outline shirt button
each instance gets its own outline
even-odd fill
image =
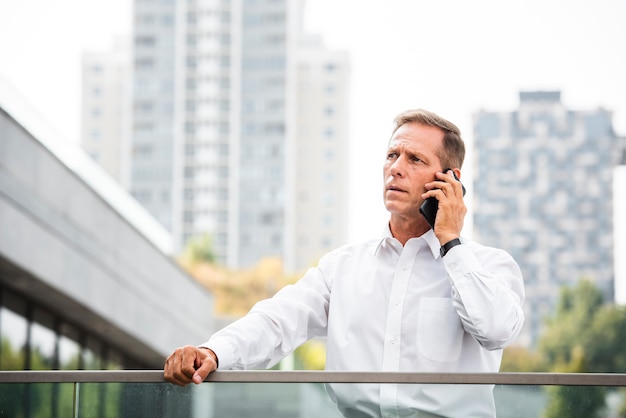
[[[395,338],[392,338],[390,341],[392,345],[395,345],[397,341]]]
[[[405,271],[407,270],[407,266],[406,265],[402,265],[401,268],[404,272]]]
[[[393,302],[395,305],[399,305],[400,301],[400,300],[396,298],[396,300],[395,298]]]

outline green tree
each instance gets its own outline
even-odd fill
[[[204,234],[199,236],[194,237],[187,241],[183,257],[187,259],[192,264],[204,262],[213,264],[218,259],[214,248],[213,239],[210,234]]]
[[[586,357],[590,367],[590,372],[614,372],[625,373],[626,371],[626,339],[626,307],[619,307],[611,305],[604,305],[597,310],[587,332],[583,334]]]
[[[572,359],[573,351],[583,343],[582,334],[590,328],[595,313],[602,305],[602,294],[591,282],[583,280],[575,288],[565,287],[561,289],[560,299],[557,305],[555,316],[546,321],[546,329],[539,343],[540,350],[549,364],[568,364]]]
[[[548,399],[548,403],[544,415],[545,418],[560,418],[564,417],[579,418],[600,418],[604,416],[604,412],[606,391],[605,387],[591,386],[552,386],[547,389]],[[582,347],[578,346],[570,352],[571,358],[567,364],[557,364],[555,367],[558,372],[580,373],[585,372],[588,367],[585,360],[585,356]]]
[[[582,361],[586,367],[580,372],[626,372],[626,353],[623,349],[626,344],[626,308],[603,303],[600,291],[590,281],[582,281],[574,288],[563,288],[555,316],[547,321],[547,327],[539,343],[539,348],[548,363],[558,368],[570,368],[572,361]]]
[[[626,372],[626,354],[623,349],[626,344],[626,310],[621,307],[604,304],[601,292],[589,281],[582,279],[575,288],[566,287],[562,289],[560,299],[554,316],[547,320],[547,327],[539,343],[539,349],[553,372]],[[602,413],[605,402],[605,387],[551,387],[548,391],[548,405],[545,416],[549,418],[562,417],[595,417]]]
[[[533,351],[521,346],[510,346],[504,350],[500,368],[500,372],[544,372],[548,370],[548,366],[539,352]]]

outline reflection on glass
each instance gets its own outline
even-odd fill
[[[56,335],[52,330],[34,321],[31,326],[31,334],[30,365],[31,370],[48,370],[53,369],[54,363]]]
[[[0,370],[23,370],[26,366],[25,350],[27,338],[28,324],[25,318],[4,307],[0,307],[0,339],[1,343],[0,350]]]
[[[112,349],[108,352],[106,368],[108,370],[119,370],[123,369],[124,360],[122,354],[115,350]]]
[[[342,417],[321,383],[207,383],[182,387],[166,383],[62,383],[32,384],[0,384],[0,416],[49,418],[64,417],[178,417],[201,418],[226,417],[231,418],[268,417],[277,418],[337,418]],[[625,399],[624,388],[613,387],[496,385],[494,392],[498,418],[562,418],[617,417]]]
[[[61,336],[59,340],[59,368],[62,370],[75,370],[79,369],[80,357],[80,347],[78,343],[65,336]]]
[[[83,358],[83,363],[82,368],[88,370],[97,370],[102,368],[102,360],[100,356],[101,346],[99,342],[93,338],[88,338],[82,354]]]
[[[40,383],[32,384],[0,384],[0,416],[13,417],[18,418],[25,417],[48,418],[59,418],[72,417],[74,408],[73,405],[74,387],[74,383]]]

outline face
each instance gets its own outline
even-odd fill
[[[435,173],[442,170],[438,152],[442,146],[444,134],[439,128],[412,122],[400,126],[393,135],[389,143],[384,168],[384,201],[386,209],[393,215],[397,215],[405,217],[420,217],[419,208],[423,201],[421,196],[426,190],[423,185],[435,180]]]

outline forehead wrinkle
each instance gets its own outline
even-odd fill
[[[423,152],[415,147],[411,141],[401,140],[400,141],[396,140],[392,140],[389,145],[388,150],[399,151],[405,152],[411,156],[416,156],[422,159],[426,159],[427,155]]]

